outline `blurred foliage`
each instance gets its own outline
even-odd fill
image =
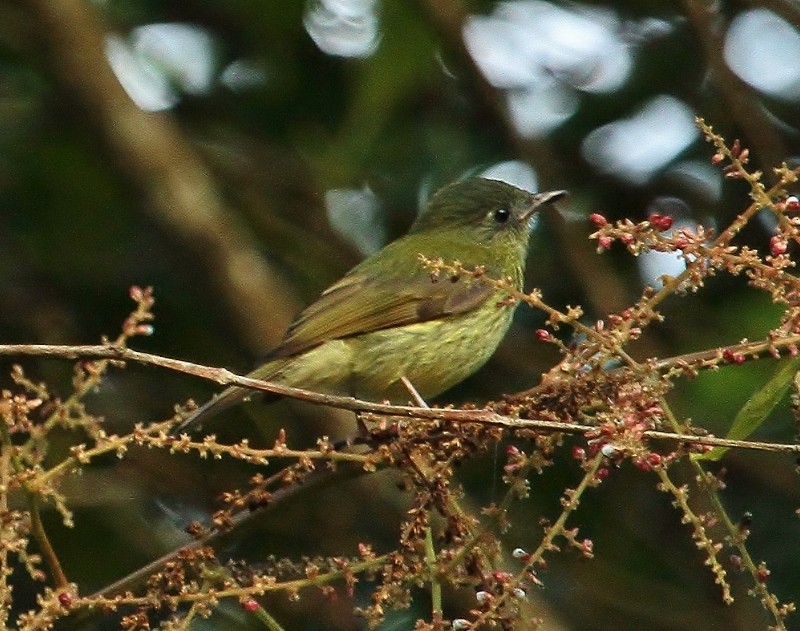
[[[248,371],[289,323],[287,318],[360,259],[357,222],[331,226],[326,211],[327,191],[369,189],[378,201],[373,230],[384,230],[387,240],[405,233],[425,195],[446,182],[513,159],[534,168],[541,189],[569,188],[572,202],[563,217],[545,216],[536,233],[527,277],[553,305],[582,304],[590,323],[636,298],[642,283],[636,261],[620,248],[598,257],[587,237],[594,229],[583,219],[591,212],[639,221],[670,199],[680,201],[676,218],[717,228],[726,226],[748,203],[746,185],[702,172],[713,151],[698,135],[640,182],[596,167],[583,148],[588,134],[634,114],[656,95],[670,95],[712,123],[719,132],[752,148],[751,163],[769,173],[780,159],[796,165],[800,120],[796,97],[761,93],[728,70],[717,46],[731,20],[745,12],[764,7],[798,29],[800,12],[795,4],[765,0],[548,3],[566,15],[591,9],[631,54],[631,71],[613,91],[570,88],[578,106],[563,122],[538,135],[525,135],[508,114],[507,97],[523,88],[491,85],[470,56],[460,34],[469,15],[491,16],[524,2],[354,2],[378,23],[374,47],[358,57],[324,53],[309,35],[310,15],[333,2],[275,2],[14,0],[0,9],[0,342],[89,343],[114,332],[128,310],[127,287],[136,284],[156,287],[156,334],[135,344],[142,350]],[[629,467],[584,500],[578,521],[595,543],[596,558],[588,564],[563,554],[551,559],[541,597],[554,608],[552,629],[763,629],[759,605],[740,592],[736,607],[725,607],[678,513],[642,474]],[[120,108],[105,111],[99,64],[78,75],[65,62],[63,34],[45,6],[50,1],[80,33],[87,12],[102,35],[116,33],[136,54],[134,29],[164,23],[184,24],[209,35],[209,80],[198,90],[187,90],[176,70],[150,51],[148,60],[174,96],[174,103],[141,119],[167,121],[177,132],[170,144],[194,155],[225,205],[215,219],[221,235],[233,223],[258,255],[254,264],[271,270],[286,284],[269,286],[257,317],[266,333],[252,332],[253,322],[239,315],[236,290],[220,292],[218,246],[189,238],[155,209],[172,182],[122,151],[114,133],[130,121]],[[95,464],[75,490],[76,528],[66,531],[55,514],[46,517],[70,578],[92,589],[127,574],[178,542],[187,517],[212,506],[216,494],[252,474],[255,468],[231,462],[215,463],[139,450],[122,462]],[[265,520],[235,550],[248,556],[341,553],[364,539],[390,545],[405,509],[390,479],[368,477],[315,490]],[[732,513],[752,511],[754,546],[772,568],[771,587],[784,601],[800,594],[797,478],[786,479],[789,455],[728,454],[722,463],[729,473]],[[776,310],[740,280],[716,279],[699,293],[663,306],[667,319],[634,347],[638,357],[666,357],[763,335],[774,323]],[[87,403],[115,432],[170,415],[175,402],[209,397],[214,388],[196,380],[132,366],[112,376]],[[531,386],[557,359],[556,352],[533,337],[545,316],[523,307],[508,338],[490,364],[440,401],[482,401]],[[769,360],[703,374],[670,394],[673,407],[722,435],[743,403],[775,369]],[[300,445],[323,433],[341,437],[354,429],[348,416],[290,402],[268,407],[253,404],[230,414],[218,434],[270,445],[279,426]],[[297,604],[271,603],[289,629],[359,629],[347,606],[309,597]],[[565,461],[535,480],[533,496],[512,520],[523,547],[540,514],[554,512],[560,490],[575,480],[575,468]],[[502,482],[485,474],[493,462],[477,462],[462,471],[464,484],[481,504],[493,501]],[[23,362],[29,372],[69,390],[70,368],[60,361]],[[784,403],[760,431],[775,441],[791,442],[797,430]],[[754,248],[766,248],[774,226],[765,219],[739,237]],[[419,612],[400,612],[382,628],[411,628]],[[237,612],[228,619],[197,628],[246,628]],[[247,70],[239,83],[224,79],[234,63]],[[107,65],[103,50],[88,50],[86,59]],[[453,594],[454,615],[472,605]],[[171,161],[155,151],[152,164]]]

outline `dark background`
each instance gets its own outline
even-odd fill
[[[554,306],[583,305],[587,323],[628,306],[642,291],[644,263],[617,249],[598,257],[586,217],[592,212],[640,221],[655,211],[713,228],[723,228],[750,203],[744,183],[725,180],[691,119],[700,114],[730,141],[740,137],[769,183],[772,166],[797,163],[800,116],[800,8],[791,2],[438,2],[139,1],[17,0],[0,5],[0,342],[92,344],[103,334],[114,336],[130,307],[127,288],[135,283],[156,288],[155,335],[134,342],[135,348],[247,372],[278,339],[299,309],[366,254],[406,231],[426,195],[448,181],[489,170],[529,187],[570,189],[563,212],[543,218],[534,235],[527,280]],[[569,554],[552,556],[540,595],[547,629],[756,629],[768,624],[757,602],[746,595],[747,581],[732,577],[738,602],[727,608],[669,497],[655,490],[655,477],[625,466],[585,499],[575,523],[595,542],[596,559],[586,563]],[[68,575],[89,593],[135,569],[182,540],[179,526],[255,469],[134,450],[128,459],[99,461],[66,485],[78,526],[64,530],[54,512],[47,519]],[[387,473],[311,491],[266,517],[232,552],[242,555],[354,554],[359,540],[390,550],[408,500]],[[722,495],[733,518],[753,512],[751,552],[772,569],[771,587],[783,601],[796,598],[799,586],[798,479],[790,456],[740,452],[726,457],[728,488]],[[741,279],[716,277],[696,294],[664,304],[666,319],[631,350],[637,358],[664,357],[757,338],[776,325],[779,309]],[[86,404],[119,434],[135,423],[167,418],[175,403],[212,395],[213,385],[140,366],[112,373]],[[440,400],[480,402],[531,386],[559,357],[532,336],[545,317],[523,306],[505,343],[483,370]],[[767,359],[682,381],[669,400],[677,412],[723,436],[737,410],[776,367]],[[271,445],[278,427],[286,427],[293,446],[310,445],[316,435],[353,433],[351,416],[283,403],[234,411],[216,430],[224,437]],[[554,467],[532,481],[532,498],[516,507],[508,548],[535,544],[540,516],[557,516],[559,492],[580,477],[567,448]],[[277,598],[271,610],[291,629],[358,629],[345,597],[333,605],[310,596],[291,606]],[[500,465],[490,457],[467,465],[461,476],[477,506],[501,495]],[[48,381],[56,393],[69,394],[71,367],[64,361],[23,362],[34,377]],[[781,405],[759,438],[787,442],[796,434],[787,405]],[[740,240],[765,251],[775,222],[766,215],[747,228]],[[428,610],[423,596],[414,610],[391,614],[384,629],[406,629]],[[466,594],[452,594],[452,617],[471,606]],[[234,620],[215,618],[207,628],[233,628]],[[368,603],[365,586],[355,600]]]

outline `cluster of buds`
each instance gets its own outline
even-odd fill
[[[527,596],[526,585],[521,584],[514,574],[504,571],[493,571],[490,576],[491,590],[483,590],[476,592],[476,599],[479,605],[486,607],[492,605],[497,597],[496,594],[505,594],[517,599],[523,599]],[[532,568],[526,568],[525,573],[525,580],[535,585],[540,586],[542,585],[541,581],[536,576]],[[514,552],[521,551],[522,555],[529,557],[523,549],[518,549]]]
[[[670,216],[657,213],[653,213],[649,216],[648,221],[652,227],[660,232],[666,232],[673,226],[673,218]]]
[[[0,394],[0,417],[11,433],[24,432],[28,432],[32,429],[33,424],[28,415],[41,406],[44,401],[40,398],[28,398],[22,394],[13,394],[7,390],[3,390]]]
[[[658,453],[654,452],[648,452],[641,455],[636,456],[632,459],[633,465],[643,471],[648,472],[663,467],[668,460],[672,459],[669,457],[665,457]]]
[[[686,232],[685,228],[672,235],[665,234],[673,227],[674,221],[673,217],[659,213],[652,213],[646,221],[636,223],[628,219],[618,221],[612,224],[605,216],[599,213],[593,213],[589,215],[589,221],[597,230],[589,237],[597,240],[599,254],[610,248],[616,239],[625,245],[632,254],[637,255],[644,249],[654,249],[663,251],[672,250],[681,250],[696,240],[696,235]]]
[[[507,461],[504,467],[505,474],[512,474],[523,468],[527,462],[527,454],[514,445],[508,445],[506,448]]]
[[[792,235],[781,231],[771,237],[769,244],[769,249],[772,257],[780,257],[788,252],[789,246],[789,242]],[[785,199],[775,202],[774,207],[780,213],[788,215],[800,213],[800,199],[795,195],[788,195]],[[796,226],[799,219],[795,217],[790,220],[790,223]]]
[[[132,286],[129,291],[130,298],[137,304],[136,310],[132,312],[124,322],[122,328],[122,333],[124,338],[128,338],[136,336],[150,336],[154,333],[154,328],[152,324],[153,317],[152,310],[155,300],[152,287],[146,287]]]
[[[728,152],[731,163],[723,168],[724,176],[731,179],[743,179],[747,174],[743,167],[749,162],[749,149],[742,147],[739,139],[735,139]],[[724,162],[726,155],[721,148],[712,156],[711,162],[714,166]]]
[[[727,348],[722,351],[722,358],[726,363],[740,364],[744,363],[747,359],[744,353],[730,349],[731,348]]]

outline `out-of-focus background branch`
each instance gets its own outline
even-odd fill
[[[648,284],[682,269],[676,257],[649,255],[634,259],[618,248],[599,257],[588,240],[590,212],[640,221],[654,212],[671,215],[678,226],[722,227],[748,204],[744,184],[724,179],[692,122],[695,112],[751,149],[751,164],[768,173],[783,160],[796,164],[800,145],[800,14],[793,3],[776,1],[551,2],[539,0],[398,3],[375,0],[228,3],[59,0],[13,0],[0,10],[0,342],[89,343],[114,330],[128,309],[126,287],[143,283],[157,288],[155,335],[137,343],[144,350],[247,371],[281,335],[295,313],[358,260],[408,229],[423,199],[438,186],[469,173],[485,173],[529,188],[569,188],[570,206],[559,216],[543,217],[535,232],[527,279],[554,305],[583,304],[587,323],[624,307]],[[567,628],[760,628],[760,607],[725,608],[708,576],[685,561],[697,553],[668,498],[655,492],[653,481],[626,470],[584,500],[583,523],[599,552],[591,564],[562,554],[551,563],[545,595]],[[96,589],[146,563],[180,539],[180,525],[215,503],[215,494],[254,472],[243,463],[210,463],[141,450],[122,462],[94,465],[69,489],[78,527],[67,531],[47,514],[68,575]],[[389,476],[368,476],[334,489],[320,489],[262,525],[249,555],[337,554],[365,540],[392,545],[404,506]],[[710,282],[700,294],[664,304],[665,324],[654,328],[631,350],[639,357],[665,357],[764,336],[779,311],[739,279]],[[784,599],[798,592],[796,529],[789,506],[797,504],[796,480],[786,480],[787,456],[732,454],[726,461],[732,514],[750,511],[777,590]],[[110,377],[86,403],[114,432],[128,431],[134,422],[168,417],[175,402],[212,395],[208,384],[131,367]],[[441,399],[479,402],[532,386],[559,356],[534,337],[545,316],[522,307],[509,337],[486,368]],[[698,414],[719,434],[772,370],[768,361],[724,369],[681,384],[669,397],[677,413]],[[351,433],[352,417],[294,403],[235,409],[218,429],[220,436],[271,444],[280,426],[300,445],[323,433]],[[520,546],[574,475],[566,462],[545,475],[529,503],[518,509]],[[469,465],[460,476],[482,506],[495,499],[500,479],[487,480],[485,468]],[[62,363],[26,361],[30,373],[67,388],[72,375]],[[785,405],[761,437],[789,443],[797,430]],[[765,215],[739,238],[754,248],[767,249],[775,221]],[[286,615],[306,623],[330,603],[307,600]],[[355,628],[348,607],[341,607],[335,628]],[[397,613],[397,625],[414,620],[414,611]],[[86,560],[106,557],[102,569]],[[121,552],[108,559],[109,544]]]
[[[226,304],[244,343],[255,352],[263,352],[278,342],[298,306],[287,283],[264,257],[252,231],[227,201],[209,166],[180,128],[178,121],[168,113],[142,111],[127,95],[108,63],[107,40],[112,34],[96,7],[80,0],[58,0],[54,2],[31,0],[29,4],[36,21],[36,30],[44,34],[45,49],[57,79],[67,95],[73,96],[78,115],[85,113],[107,145],[107,153],[126,173],[128,182],[141,197],[140,210],[147,213],[193,257],[209,278],[210,289]]]

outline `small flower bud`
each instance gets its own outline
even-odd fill
[[[647,472],[651,471],[652,469],[646,459],[641,457],[635,457],[632,461],[633,465],[642,471]]]
[[[661,466],[663,462],[663,459],[661,455],[657,453],[649,453],[647,456],[647,461],[650,466],[655,467]]]
[[[796,195],[791,195],[786,198],[784,202],[786,212],[796,212],[800,211],[800,200]]]
[[[526,597],[526,593],[524,589],[517,587],[512,590],[512,594],[518,599],[522,599]]]
[[[489,592],[485,591],[477,591],[476,594],[476,599],[479,604],[485,604],[491,600],[493,596]]]
[[[723,359],[731,363],[740,364],[744,363],[747,360],[744,354],[738,352],[734,352],[728,348],[723,351]]]
[[[653,228],[661,232],[667,231],[672,227],[673,223],[673,219],[671,216],[663,215],[659,213],[652,213],[649,218],[649,222]]]
[[[613,239],[609,236],[605,235],[601,235],[598,239],[598,245],[600,249],[610,249],[613,242]]]
[[[451,626],[454,631],[465,631],[471,628],[471,623],[465,619],[460,618],[452,621]]]
[[[543,341],[549,341],[553,338],[549,331],[540,328],[535,331],[535,335],[538,340]]]
[[[519,548],[515,548],[512,552],[512,556],[519,559],[528,556],[528,554],[524,549],[517,547]]]
[[[604,227],[608,223],[606,218],[601,214],[597,213],[593,213],[589,215],[589,220],[595,227],[600,228]]]
[[[506,448],[506,453],[507,457],[511,458],[515,458],[520,456],[522,452],[514,445],[508,445]]]
[[[784,254],[788,249],[788,243],[785,238],[781,235],[774,235],[770,241],[770,250],[773,256],[778,256]]]
[[[252,598],[247,599],[242,601],[241,605],[244,610],[251,613],[256,611],[259,607],[258,602]]]

